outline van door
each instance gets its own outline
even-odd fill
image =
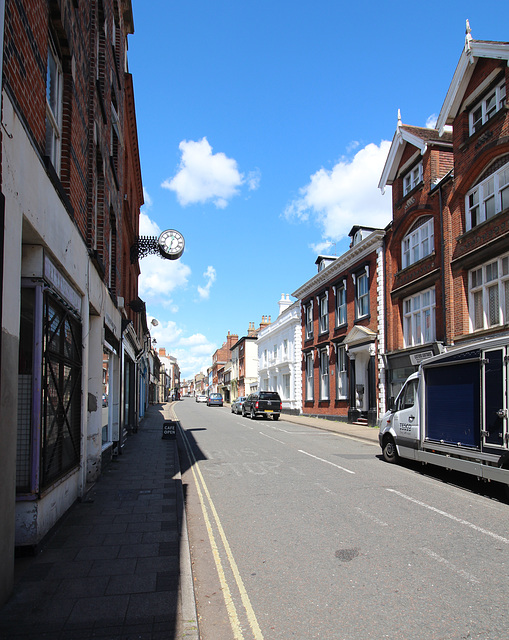
[[[507,382],[507,346],[484,352],[483,380],[484,416],[483,444],[489,446],[504,446],[507,442],[508,427]]]
[[[393,418],[393,428],[397,436],[398,445],[415,447],[415,443],[419,436],[419,413],[417,389],[418,389],[418,379],[411,379],[404,386],[398,397]],[[410,441],[405,443],[405,440]]]

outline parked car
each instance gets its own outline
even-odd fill
[[[251,419],[255,419],[258,415],[271,416],[273,420],[278,420],[282,409],[282,404],[281,399],[278,393],[273,391],[259,391],[248,396],[242,407],[242,416],[250,415]]]
[[[207,401],[207,406],[223,406],[223,399],[220,393],[213,393],[208,396]]]
[[[231,408],[231,412],[237,414],[242,413],[242,409],[245,399],[246,401],[246,396],[240,396],[232,403]]]
[[[206,395],[198,394],[200,395],[196,395],[195,401],[198,402],[207,402],[207,397]]]

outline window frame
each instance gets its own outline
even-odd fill
[[[430,255],[434,252],[434,217],[422,219],[412,226],[409,232],[403,238],[401,242],[401,268],[404,269],[414,264],[420,260]],[[425,253],[424,245],[426,242],[429,249]]]
[[[319,378],[320,382],[319,389],[319,401],[328,401],[330,398],[330,386],[329,388],[330,373],[329,352],[328,348],[324,348],[319,351]]]
[[[346,347],[337,345],[336,348],[336,398],[339,400],[343,400],[348,399],[348,391],[347,354]]]
[[[485,93],[484,97],[476,103],[469,111],[468,117],[469,119],[469,134],[472,135],[476,133],[497,113],[501,110],[505,103],[506,97],[506,83],[505,78],[493,88]],[[488,103],[494,98],[492,105]]]
[[[313,352],[311,351],[305,354],[305,393],[306,391],[305,400],[308,401],[314,401],[314,359]]]
[[[436,298],[435,287],[431,287],[406,298],[402,301],[403,340],[405,348],[431,343],[436,340]],[[426,319],[430,317],[430,334],[426,336]],[[429,294],[429,303],[425,303],[425,297]],[[424,314],[429,310],[429,316]],[[408,310],[405,308],[410,305]],[[418,302],[418,306],[414,303]]]
[[[328,290],[318,297],[319,307],[318,305],[319,313],[319,334],[323,334],[328,332],[329,328],[328,295]]]
[[[369,278],[369,273],[367,267],[363,271],[356,274],[355,279],[355,307],[356,321],[370,316]],[[365,281],[366,283],[366,291],[361,293],[360,294],[361,287],[361,283]],[[366,307],[364,311],[364,302]],[[363,308],[361,310],[361,304]]]
[[[340,285],[336,286],[335,291],[335,327],[337,328],[343,325],[347,324],[347,306],[346,285],[346,281],[343,281]]]
[[[509,207],[509,162],[508,162],[481,181],[468,191],[465,197],[465,229],[468,231],[478,226],[484,222],[494,217]],[[487,216],[487,202],[493,202],[493,211]],[[505,199],[507,206],[503,207]]]
[[[64,77],[62,61],[58,53],[58,50],[54,39],[50,33],[48,36],[48,51],[46,81],[46,117],[45,121],[46,131],[45,152],[54,168],[58,176],[60,176],[61,168],[62,144],[63,104],[63,91]],[[53,67],[51,64],[53,60]]]
[[[402,176],[403,192],[403,196],[407,195],[423,181],[423,165],[422,160],[410,169]]]
[[[471,269],[468,274],[468,300],[470,333],[503,326],[509,324],[509,252]],[[492,321],[492,312],[495,314]],[[477,314],[481,313],[482,317]]]
[[[305,336],[306,340],[312,339],[314,334],[313,329],[313,302],[311,299],[305,306]]]

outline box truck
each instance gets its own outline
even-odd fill
[[[385,461],[394,462],[400,457],[464,472],[478,477],[503,483],[509,499],[509,438],[508,415],[509,375],[509,335],[454,347],[422,362],[418,370],[407,379],[390,410],[380,420],[379,440]]]

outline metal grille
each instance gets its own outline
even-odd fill
[[[79,464],[80,452],[81,418],[81,324],[47,292],[44,303],[44,324],[43,328],[44,342],[43,371],[42,453],[41,457],[42,469],[42,486],[46,486],[71,469]]]

